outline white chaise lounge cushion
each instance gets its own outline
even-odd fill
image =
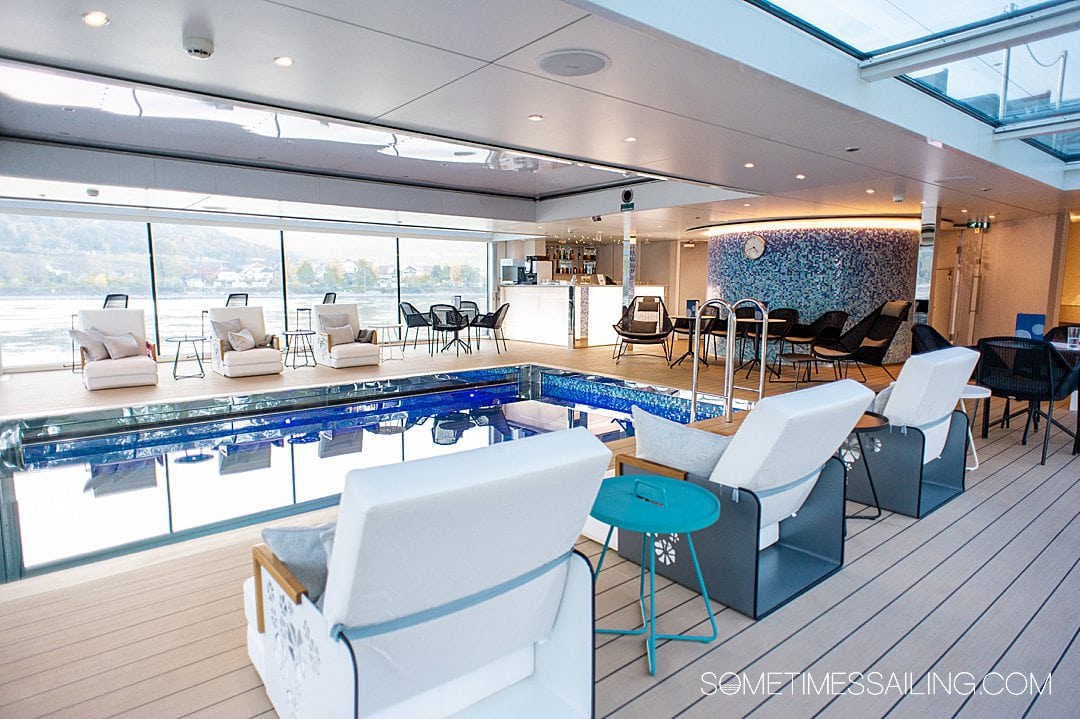
[[[712,472],[711,481],[750,490],[761,497],[761,536],[758,547],[763,548],[776,541],[778,530],[777,523],[797,511],[812,491],[821,467],[836,452],[875,396],[870,390],[854,380],[844,380],[760,400],[744,421]]]
[[[980,356],[977,352],[961,347],[953,347],[912,356],[905,362],[888,398],[883,412],[893,426],[920,427],[925,435],[924,464],[940,456],[948,436],[951,416]]]
[[[271,347],[263,347],[244,351],[230,350],[225,352],[222,357],[223,364],[230,367],[247,367],[265,364],[281,364],[281,355],[279,351]]]
[[[84,374],[89,379],[118,378],[129,376],[148,375],[152,374],[156,376],[157,365],[148,355],[139,355],[113,360],[109,359],[89,362],[84,366]]]
[[[349,472],[342,495],[335,541],[331,555],[323,609],[326,625],[367,626],[411,616],[520,577],[567,553],[573,546],[591,508],[610,459],[610,452],[583,427],[449,455]],[[564,565],[507,592],[425,623],[350,642],[363,669],[358,689],[370,714],[528,647],[549,635],[567,577]]]

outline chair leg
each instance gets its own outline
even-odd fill
[[[981,435],[984,440],[988,437],[989,423],[989,413],[991,401],[991,398],[987,398],[983,404],[982,428]]]
[[[1033,402],[1029,402],[1029,406],[1026,419],[1024,431],[1022,437],[1022,445],[1026,445],[1028,435],[1032,422],[1032,416],[1035,410],[1035,405]]]
[[[1050,431],[1053,424],[1053,416],[1054,402],[1052,396],[1048,403],[1048,407],[1042,452],[1041,464],[1045,465],[1047,456],[1048,444]]]
[[[895,382],[896,378],[889,370],[884,364],[881,365],[880,365],[883,370],[887,373],[890,378]]]
[[[866,382],[867,380],[866,376],[861,367],[861,363],[857,362],[859,361],[854,361],[854,363],[856,367],[859,371],[863,382]]]

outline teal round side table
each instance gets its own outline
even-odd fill
[[[610,526],[594,576],[598,578],[615,527],[644,534],[639,583],[639,605],[642,616],[642,626],[636,629],[595,629],[598,634],[646,635],[647,655],[650,675],[655,675],[655,644],[657,639],[710,642],[718,636],[717,628],[690,533],[707,527],[716,522],[720,514],[720,501],[705,489],[691,483],[661,476],[645,475],[627,475],[603,480],[591,513],[592,517]],[[655,601],[655,543],[657,535],[684,534],[687,542],[712,630],[710,635],[661,634],[656,632]],[[645,606],[645,589],[646,559],[648,563],[649,588],[648,615]]]

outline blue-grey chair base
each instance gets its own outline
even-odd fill
[[[948,436],[941,455],[936,459],[924,465],[922,460],[925,437],[921,430],[914,428],[896,428],[867,435],[862,440],[879,505],[882,509],[920,519],[940,507],[964,491],[966,457],[968,449],[968,416],[957,409],[952,414]],[[849,470],[847,499],[865,504],[872,504],[873,499],[867,479],[865,465],[861,460],[856,460]]]
[[[758,550],[761,508],[758,497],[751,491],[694,479],[687,479],[711,491],[721,502],[720,520],[710,527],[695,533],[695,543],[705,586],[711,598],[753,619],[760,619],[819,583],[842,567],[844,554],[844,486],[846,473],[843,463],[834,458],[827,462],[813,490],[796,516],[785,519],[779,524],[779,541],[763,550]],[[686,552],[679,552],[677,544],[670,564],[664,562],[672,555],[657,556],[656,573],[697,592],[698,585],[694,564]],[[642,534],[619,530],[618,554],[632,561],[641,561]],[[633,458],[623,458],[635,473],[651,473],[633,465]],[[733,500],[733,492],[738,492],[738,501]]]

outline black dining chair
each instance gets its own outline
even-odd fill
[[[129,297],[127,294],[117,293],[108,293],[104,299],[103,308],[127,308],[128,306]]]
[[[1080,326],[1075,324],[1063,324],[1054,327],[1045,333],[1044,338],[1046,341],[1051,342],[1066,343],[1068,339],[1068,329],[1071,327],[1076,327]]]
[[[471,347],[472,329],[481,314],[478,305],[475,301],[462,300],[459,304],[459,311],[468,322],[467,335],[467,342]],[[479,348],[479,332],[477,332],[477,339],[478,343],[477,347]]]
[[[322,304],[335,304],[336,302],[337,292],[326,292],[322,301]]]
[[[442,304],[435,304],[430,307],[431,330],[448,336],[451,332],[453,336],[439,351],[444,351],[451,346],[455,347],[457,356],[460,356],[460,350],[463,346],[467,353],[471,351],[471,346],[460,339],[460,332],[468,329],[469,323],[459,310],[452,305]]]
[[[483,329],[488,329],[494,339],[497,352],[499,355],[499,341],[501,337],[503,344],[503,349],[508,351],[504,334],[503,335],[502,327],[510,307],[509,303],[505,303],[493,312],[484,314],[477,318],[473,325],[477,330],[478,349],[479,347],[479,331]]]
[[[1073,438],[1073,455],[1080,451],[1080,412],[1077,429],[1071,431],[1053,417],[1054,403],[1066,399],[1077,389],[1080,378],[1080,365],[1073,367],[1049,341],[1014,337],[992,337],[980,339],[978,343],[980,358],[977,368],[977,383],[990,389],[992,395],[1008,399],[1028,402],[1027,417],[1021,444],[1025,444],[1033,423],[1037,432],[1039,417],[1046,419],[1041,462],[1045,465],[1051,425],[1056,426]],[[983,430],[985,438],[989,422],[989,401],[984,404]],[[1041,410],[1043,401],[1047,403],[1046,411]]]
[[[778,308],[769,310],[769,320],[778,319],[782,322],[770,322],[766,330],[766,346],[770,343],[776,344],[778,349],[777,354],[778,356],[786,337],[790,332],[792,327],[798,322],[799,316],[798,310],[793,308]],[[770,374],[780,378],[780,366],[778,361],[776,367],[769,367],[766,359],[760,358],[761,325],[751,323],[747,331],[747,339],[752,343],[754,355],[747,370],[747,377],[749,377],[755,364],[764,363]]]
[[[231,307],[248,306],[248,293],[232,293],[228,295],[225,305],[227,307]]]
[[[401,302],[399,305],[399,311],[406,327],[402,345],[403,351],[410,330],[415,330],[414,337],[414,348],[416,347],[420,330],[424,327],[428,332],[429,355],[432,353],[431,330],[431,322],[429,314],[421,312],[412,304],[408,302]]]

